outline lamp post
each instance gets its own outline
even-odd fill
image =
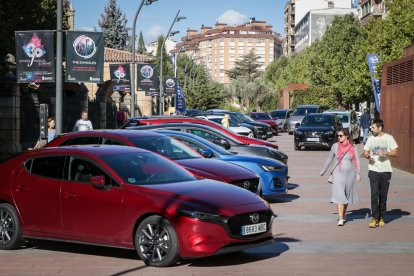
[[[62,51],[63,38],[62,29],[63,25],[62,21],[63,15],[63,0],[57,0],[57,31],[56,54],[56,88],[55,86],[56,92],[56,121],[56,134],[62,134],[62,111],[63,107],[62,100],[63,96],[62,87],[63,76],[62,69]]]
[[[171,30],[175,23],[183,19],[187,18],[182,16],[179,17],[180,10],[179,9],[172,23],[166,36],[164,37],[160,53],[161,57],[160,58],[160,83],[159,102],[159,115],[163,115],[163,99],[164,101],[163,88],[163,51],[165,44],[166,40],[169,37],[178,33],[178,31],[172,32],[171,34]]]
[[[131,117],[135,117],[135,101],[136,103],[135,96],[135,66],[136,62],[135,57],[135,44],[136,26],[136,22],[139,14],[143,5],[149,5],[159,0],[142,0],[138,9],[135,14],[133,23],[132,34],[132,43],[131,41],[132,47],[132,54],[131,83],[131,108],[130,106]]]

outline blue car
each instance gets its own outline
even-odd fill
[[[166,135],[176,139],[186,144],[207,158],[215,158],[235,164],[248,169],[257,174],[260,178],[260,184],[258,190],[260,195],[264,198],[269,199],[287,192],[288,174],[288,167],[281,162],[270,158],[260,157],[249,155],[234,154],[198,136],[188,133],[178,131],[156,130],[155,131]]]

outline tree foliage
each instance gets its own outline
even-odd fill
[[[146,54],[146,49],[143,36],[143,35],[141,30],[139,36],[137,52],[140,54]]]
[[[104,38],[104,43],[105,47],[114,48],[112,49],[128,50],[129,46],[127,45],[129,40],[126,15],[120,9],[117,5],[116,0],[109,0],[107,5],[104,9],[104,13],[101,14],[101,19],[97,21],[99,26],[102,30]]]
[[[234,68],[227,70],[227,74],[231,80],[235,79],[239,77],[247,77],[249,81],[253,80],[259,74],[258,67],[259,69],[260,65],[258,62],[258,57],[254,52],[252,49],[249,53],[243,56],[243,59],[236,61]]]

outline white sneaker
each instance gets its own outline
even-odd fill
[[[337,226],[344,226],[345,220],[343,219],[339,219]]]

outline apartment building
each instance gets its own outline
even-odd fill
[[[295,25],[295,0],[291,0],[286,3],[284,11],[284,29],[285,35],[283,43],[283,53],[285,56],[289,56],[294,52],[295,44],[295,33],[294,29]]]
[[[362,24],[366,24],[370,18],[374,17],[375,18],[380,18],[384,19],[386,15],[385,2],[385,0],[359,0],[358,17],[360,21]]]
[[[229,83],[230,80],[225,71],[234,68],[236,61],[243,59],[243,56],[253,50],[258,57],[258,61],[261,65],[259,70],[264,70],[267,65],[277,58],[282,55],[282,40],[279,34],[273,32],[272,27],[264,21],[257,21],[253,17],[250,21],[242,25],[230,26],[226,24],[217,22],[213,27],[202,26],[200,31],[188,29],[187,36],[182,38],[180,43],[178,43],[172,53],[185,53],[198,64],[203,63],[210,73],[213,80],[222,83]]]

